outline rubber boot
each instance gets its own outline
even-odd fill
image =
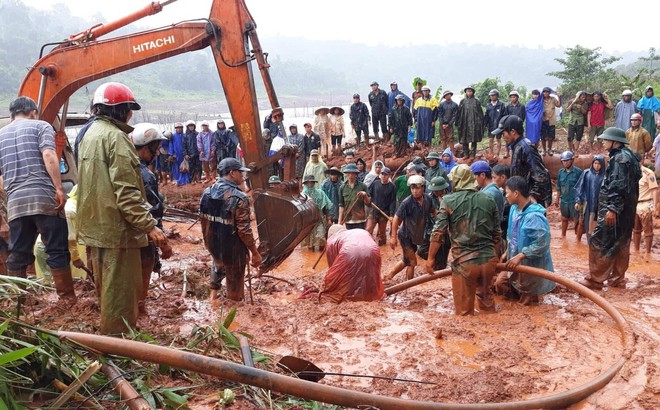
[[[549,156],[553,156],[553,140],[548,140],[548,152],[547,152]]]
[[[563,239],[564,237],[565,239],[569,221],[568,220],[568,219],[562,218],[561,223],[561,235]]]
[[[51,268],[51,272],[56,291],[60,299],[66,299],[74,303],[78,300],[77,299],[73,285],[72,276],[70,266],[67,266],[63,268]]]
[[[641,232],[633,232],[632,239],[633,246],[633,250],[636,252],[639,252],[640,250],[641,238]]]

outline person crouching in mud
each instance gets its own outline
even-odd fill
[[[329,268],[324,280],[323,289],[318,297],[328,299],[334,302],[339,303],[346,300],[351,301],[368,301],[381,300],[384,295],[384,288],[381,278],[381,256],[379,248],[367,230],[359,229],[348,230],[340,225],[334,225],[329,228],[326,255]]]
[[[520,265],[536,267],[554,272],[550,250],[550,230],[548,221],[545,215],[545,208],[530,200],[529,186],[526,180],[519,176],[514,176],[505,183],[506,197],[511,205],[507,237],[508,241],[507,254],[503,255],[501,261],[506,262],[507,269],[512,269]],[[496,292],[512,299],[519,299],[519,303],[526,305],[537,304],[541,295],[552,291],[556,286],[555,282],[547,279],[530,275],[517,273],[501,272],[497,278],[495,285]]]

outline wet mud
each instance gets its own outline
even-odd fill
[[[139,329],[163,344],[183,345],[195,326],[214,325],[233,307],[238,307],[232,330],[254,335],[250,345],[274,356],[294,355],[310,361],[325,371],[394,377],[432,382],[436,385],[326,375],[321,383],[401,398],[459,403],[513,401],[561,392],[589,381],[618,360],[621,349],[620,335],[609,316],[588,300],[561,287],[544,297],[538,306],[524,306],[498,297],[499,312],[468,317],[454,317],[450,278],[445,278],[412,288],[378,302],[320,303],[316,297],[299,298],[306,289],[320,289],[327,266],[325,258],[312,270],[319,253],[299,248],[271,274],[295,285],[270,278],[252,280],[254,305],[247,301],[236,303],[222,298],[212,304],[208,300],[208,278],[211,260],[200,241],[201,235],[199,224],[188,230],[192,221],[166,224],[166,230],[180,232],[173,237],[174,257],[165,264],[160,276],[154,274],[147,302],[148,315],[138,320]],[[576,409],[660,408],[660,245],[656,243],[650,261],[639,254],[632,254],[627,289],[606,289],[599,292],[623,314],[631,327],[635,341],[632,355],[619,374],[605,388],[572,407]],[[54,292],[33,300],[27,320],[40,326],[95,333],[98,325],[98,305],[93,291],[77,283],[77,290],[82,296],[73,318],[54,308]],[[549,212],[552,229],[551,251],[556,272],[578,281],[588,272],[588,249],[584,237],[580,244],[570,230],[565,240],[560,238],[558,210],[552,207]],[[184,209],[195,210],[203,186],[166,187],[170,204],[185,204]],[[211,408],[218,398],[218,389],[204,388],[191,401],[191,408]],[[381,248],[384,273],[400,259],[400,254],[385,246]],[[258,408],[246,400],[239,400],[235,408]],[[184,270],[188,277],[186,298],[182,296]],[[163,385],[181,383],[166,379],[160,381]],[[394,281],[404,281],[402,273]],[[423,274],[419,265],[416,274]]]

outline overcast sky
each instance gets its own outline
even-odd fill
[[[258,26],[258,32],[261,37],[271,37],[277,35],[322,39],[346,40],[371,45],[405,46],[415,44],[442,44],[462,42],[502,45],[518,45],[533,48],[570,47],[578,44],[592,48],[600,46],[607,51],[643,51],[660,46],[659,39],[646,16],[660,16],[660,0],[642,0],[630,3],[608,0],[595,2],[570,0],[505,2],[488,0],[334,0],[328,1],[306,0],[245,0]],[[74,15],[92,18],[100,15],[111,21],[149,4],[149,0],[22,0],[28,5],[46,9],[64,3]],[[170,24],[181,20],[208,16],[212,0],[179,0],[158,14],[141,20],[139,24],[150,28]]]

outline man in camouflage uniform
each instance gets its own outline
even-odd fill
[[[477,191],[477,184],[469,166],[462,164],[454,168],[449,174],[449,178],[453,185],[454,192],[443,197],[440,206],[431,237],[431,243],[426,265],[427,272],[432,273],[434,269],[435,256],[449,234],[453,258],[452,267],[452,288],[456,315],[474,315],[474,301],[476,293],[481,311],[495,311],[495,306],[490,285],[496,270],[497,259],[496,250],[500,247],[501,235],[498,208],[492,197]]]
[[[222,280],[226,275],[227,297],[232,300],[241,301],[244,296],[244,281],[245,269],[251,252],[251,263],[255,268],[259,266],[262,260],[257,248],[250,224],[250,213],[249,198],[238,187],[243,184],[243,173],[249,171],[248,167],[244,168],[238,160],[233,158],[225,158],[219,163],[218,170],[221,178],[213,185],[205,190],[202,196],[200,204],[201,224],[205,247],[213,255],[214,264],[211,274],[211,300],[216,299]]]

